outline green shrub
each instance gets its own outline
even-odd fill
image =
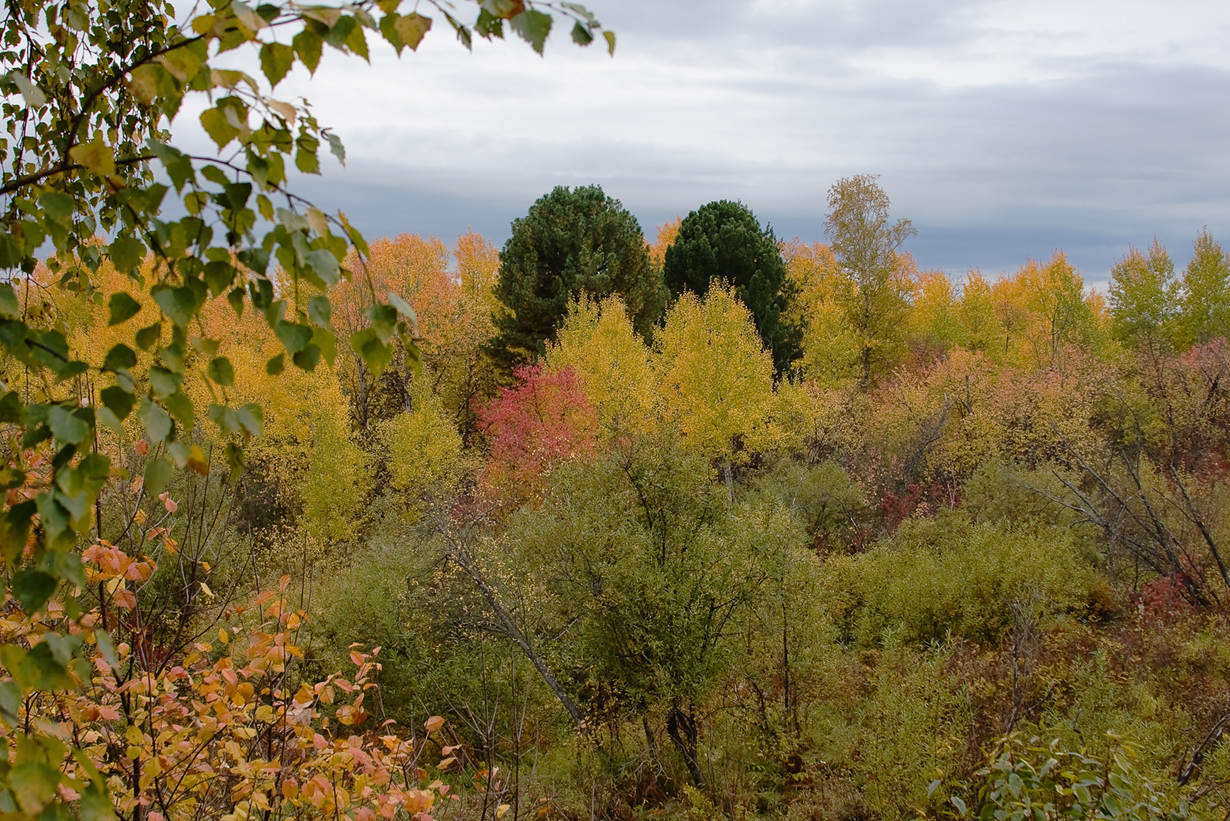
[[[1026,742],[1018,737],[1006,739],[988,765],[976,774],[980,780],[970,804],[957,795],[950,799],[956,817],[986,819],[1125,819],[1129,821],[1168,821],[1192,817],[1186,804],[1168,799],[1163,790],[1142,775],[1135,765],[1140,750],[1136,746],[1112,737],[1109,752],[1104,758],[1089,754],[1084,750],[1066,750],[1057,738],[1045,744],[1038,736]]]
[[[863,555],[832,558],[825,593],[832,613],[847,637],[866,647],[883,644],[890,639],[925,643],[943,639],[950,634],[994,644],[1012,621],[1014,607],[1028,606],[1032,619],[1083,610],[1097,576],[1070,539],[1058,532],[1029,530],[972,522],[960,512],[950,512],[931,520],[909,520],[891,537],[881,541]]]

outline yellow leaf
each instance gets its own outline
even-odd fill
[[[189,454],[187,462],[189,468],[201,475],[207,475],[209,470],[208,462],[201,448],[197,445],[192,445]]]
[[[77,145],[72,148],[69,153],[72,160],[82,166],[96,173],[103,175],[109,175],[115,173],[115,163],[112,149],[104,142],[101,133],[96,133],[94,137],[90,142]]]
[[[395,30],[403,42],[413,50],[417,49],[424,36],[430,29],[432,25],[432,19],[417,13],[413,13],[398,18],[394,24]]]
[[[201,590],[208,598],[215,598],[215,594],[205,582],[201,580],[200,585]]]
[[[433,716],[425,721],[424,726],[428,733],[432,733],[436,732],[443,727],[445,720],[439,716]]]
[[[504,817],[511,808],[509,804],[500,804],[496,809],[495,815],[496,819],[500,819]]]

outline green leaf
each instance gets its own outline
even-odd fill
[[[219,356],[211,360],[208,366],[208,374],[211,380],[220,385],[225,386],[230,386],[234,384],[235,376],[232,365],[228,358]]]
[[[377,376],[384,370],[391,358],[392,351],[390,346],[381,340],[373,328],[366,328],[351,335],[351,346],[360,356],[369,369]]]
[[[143,482],[143,487],[147,493],[155,496],[165,490],[174,473],[172,465],[162,457],[153,459],[147,464]]]
[[[125,292],[118,292],[111,295],[108,302],[109,316],[108,324],[112,326],[122,323],[136,315],[141,310],[141,305],[131,296]]]
[[[11,319],[15,319],[19,317],[21,313],[20,306],[13,288],[10,283],[0,283],[0,317]]]
[[[537,53],[543,54],[545,42],[548,36],[553,23],[553,18],[548,14],[533,9],[529,9],[509,19],[510,25],[522,38],[526,40]]]
[[[331,303],[327,296],[320,295],[309,298],[307,308],[309,319],[315,324],[321,327],[329,327],[331,322]]]
[[[165,405],[171,413],[180,423],[185,430],[191,429],[194,423],[195,415],[195,408],[191,400],[181,391],[167,396],[164,400]]]
[[[33,614],[40,610],[55,591],[58,585],[56,578],[43,571],[31,569],[24,569],[13,575],[11,583],[12,589],[22,608],[28,614]]]
[[[131,368],[137,364],[137,358],[135,352],[125,344],[119,343],[112,347],[108,352],[104,360],[103,366],[103,370],[117,371]]]
[[[82,821],[114,821],[116,817],[110,797],[100,785],[90,784],[81,794],[77,808],[77,817]]]
[[[239,134],[239,129],[229,122],[223,110],[218,107],[211,107],[200,114],[200,122],[207,133],[214,141],[220,150]]]
[[[593,42],[594,37],[590,29],[578,21],[573,26],[571,34],[573,42],[581,46],[587,46]]]
[[[61,776],[58,770],[39,761],[28,761],[14,765],[7,775],[13,796],[19,808],[29,816],[40,815],[45,806],[53,800]]]
[[[292,40],[292,47],[302,63],[308,69],[309,73],[314,74],[321,58],[323,47],[323,38],[309,28],[303,28]]]
[[[321,357],[321,350],[317,345],[308,343],[302,350],[295,352],[292,356],[292,360],[296,366],[306,371],[313,371],[319,362]]]
[[[327,285],[334,285],[340,277],[340,270],[337,258],[330,251],[323,249],[318,249],[305,254],[305,264]]]
[[[301,351],[311,340],[312,329],[308,326],[279,320],[274,327],[275,334],[291,354]]]
[[[141,241],[129,235],[120,235],[109,247],[109,252],[113,263],[117,270],[124,272],[134,271],[144,258],[146,249]]]
[[[155,403],[147,399],[143,399],[139,415],[146,429],[150,443],[156,443],[164,441],[170,433],[172,428],[172,420],[165,410]]]
[[[57,191],[46,191],[39,196],[39,204],[53,220],[62,224],[69,224],[77,206],[76,201],[68,195]]]
[[[616,37],[615,32],[607,30],[602,33],[608,45],[608,51],[609,55],[613,56],[615,51],[616,43]]]
[[[257,436],[261,435],[263,427],[263,414],[261,408],[255,404],[249,403],[241,407],[236,411],[239,422],[246,431],[252,435]]]
[[[271,87],[275,86],[286,76],[293,65],[295,57],[294,49],[290,46],[279,43],[266,43],[261,46],[259,57],[262,70],[269,82]]]
[[[412,306],[403,299],[400,295],[393,291],[391,291],[388,298],[391,305],[404,317],[410,325],[412,335],[418,336],[417,319],[417,315]]]
[[[128,416],[135,404],[136,400],[135,396],[131,393],[118,386],[111,386],[102,390],[100,394],[101,401],[106,409],[113,413],[118,420],[123,420]]]
[[[144,350],[148,350],[159,341],[161,333],[161,322],[157,322],[153,324],[140,329],[135,336],[135,340],[138,346]]]
[[[90,425],[74,413],[59,405],[53,405],[48,412],[47,423],[56,439],[64,444],[79,445],[87,438],[90,432]]]
[[[285,366],[283,354],[279,353],[267,361],[266,368],[267,375],[275,376],[283,372]]]

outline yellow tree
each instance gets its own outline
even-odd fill
[[[1026,343],[1034,365],[1041,367],[1054,363],[1064,346],[1076,344],[1086,344],[1092,341],[1096,333],[1093,314],[1085,300],[1083,279],[1062,252],[1057,252],[1045,266],[1031,261],[1024,266],[1016,276],[1020,296],[1029,315],[1025,328]]]
[[[218,390],[234,405],[249,404],[261,407],[263,435],[249,447],[250,461],[265,471],[262,481],[268,481],[291,508],[300,511],[305,534],[319,543],[350,538],[357,535],[363,504],[371,484],[366,454],[351,437],[346,400],[337,372],[323,361],[310,371],[292,367],[280,372],[267,363],[278,354],[281,344],[261,317],[251,312],[237,318],[224,300],[214,300],[202,311],[202,324],[213,338],[221,340],[218,353],[227,357],[234,367],[233,386],[214,386],[202,378],[188,385],[188,393],[202,407],[216,400]]]
[[[686,292],[669,311],[658,341],[654,370],[663,409],[663,417],[683,433],[688,447],[707,458],[730,464],[745,460],[749,454],[770,446],[778,439],[771,415],[775,405],[772,357],[762,346],[748,310],[727,287],[712,287],[703,301]]]
[[[797,240],[783,244],[782,252],[787,268],[787,276],[795,283],[799,297],[793,301],[803,328],[803,347],[802,370],[805,377],[832,386],[857,378],[861,350],[858,339],[845,314],[843,293],[848,287],[847,281],[841,276],[836,259],[830,247],[819,243],[807,245]]]
[[[386,467],[389,487],[403,500],[403,509],[411,520],[419,518],[424,498],[434,495],[447,495],[454,491],[466,472],[467,462],[461,435],[441,402],[424,386],[417,390],[412,409],[382,422],[379,429],[380,452]]]
[[[911,333],[917,343],[941,353],[964,342],[961,325],[959,321],[956,296],[949,277],[941,271],[928,271],[919,274],[914,283],[914,291],[909,320]]]
[[[682,216],[677,216],[658,227],[655,241],[649,248],[650,259],[658,269],[661,269],[664,263],[667,248],[673,243],[678,235],[682,221]]]
[[[495,369],[483,352],[483,344],[495,334],[493,316],[500,306],[492,290],[498,274],[499,262],[498,248],[477,232],[469,231],[459,237],[453,250],[456,272],[448,323],[436,334],[428,327],[421,331],[434,338],[427,346],[426,361],[432,373],[432,385],[445,410],[454,418],[465,442],[470,443],[476,434],[477,420],[474,411],[476,402],[494,393],[498,380]]]
[[[963,345],[973,350],[982,351],[990,354],[1002,350],[1002,331],[996,311],[995,298],[991,284],[976,270],[970,270],[962,286],[961,294],[956,307],[956,318],[960,326]]]
[[[412,306],[417,318],[416,336],[422,356],[434,353],[431,337],[423,335],[440,327],[449,313],[449,250],[439,238],[425,239],[413,234],[403,234],[373,242],[365,265],[359,265],[356,257],[351,263],[360,271],[353,278],[340,280],[330,292],[334,323],[344,341],[365,325],[367,312],[373,304],[395,297]],[[343,342],[344,357],[339,365],[342,382],[351,401],[354,420],[359,429],[365,431],[371,421],[391,416],[409,407],[411,396],[410,380],[416,358],[403,348],[397,350],[390,367],[378,379],[363,359],[362,352]]]
[[[635,331],[619,296],[611,296],[599,303],[586,300],[576,303],[558,332],[556,342],[548,348],[546,366],[552,370],[572,369],[596,409],[602,430],[608,435],[629,432],[648,433],[656,427],[656,386],[651,368],[650,351]]]

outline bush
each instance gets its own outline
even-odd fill
[[[970,806],[958,795],[949,799],[959,818],[1031,819],[1038,818],[1124,819],[1144,821],[1192,818],[1186,804],[1169,800],[1161,789],[1140,774],[1135,765],[1140,748],[1112,737],[1110,753],[1104,758],[1088,754],[1085,750],[1067,750],[1057,738],[1046,744],[1037,736],[1025,742],[1018,738],[1007,738],[986,767],[976,774],[981,779]]]
[[[1081,611],[1096,580],[1095,572],[1069,539],[1056,532],[1036,532],[970,521],[963,513],[951,511],[931,520],[910,519],[891,537],[880,542],[863,555],[833,558],[825,596],[845,635],[863,646],[883,645],[890,636],[902,641],[928,643],[952,634],[993,644],[1012,621],[1012,604],[1029,601],[1039,608],[1038,617]]]

